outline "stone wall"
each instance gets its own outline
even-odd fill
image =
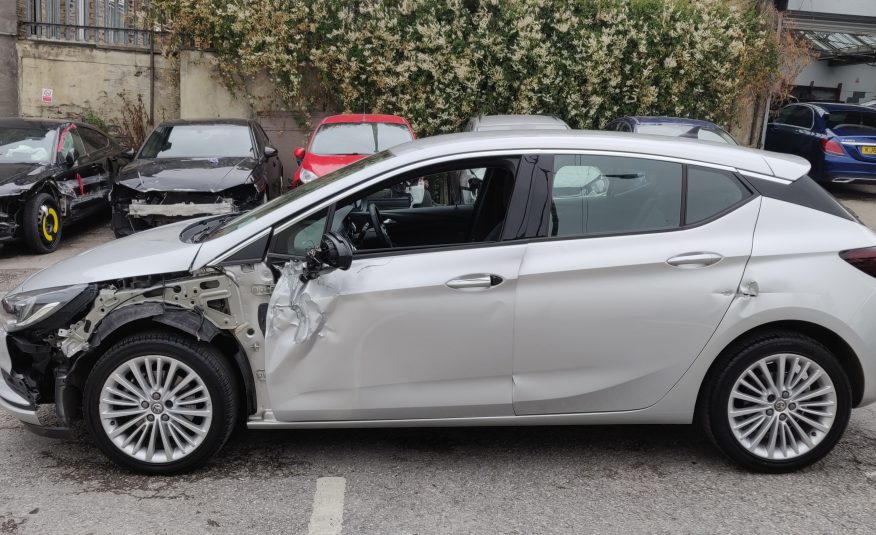
[[[154,75],[156,121],[179,117],[179,91],[178,72],[171,61],[159,54],[155,55],[155,72],[150,68],[150,51],[116,49],[78,43],[50,42],[34,40],[17,40],[19,102],[20,114],[26,117],[61,118],[80,117],[89,111],[109,123],[120,119],[122,110],[120,93],[133,100],[141,96],[147,111],[150,107],[150,91]],[[45,102],[42,97],[42,89],[53,89],[52,102]]]

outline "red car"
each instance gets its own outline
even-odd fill
[[[328,173],[375,153],[414,139],[415,135],[408,121],[400,116],[377,114],[346,114],[326,117],[317,126],[311,137],[307,149],[298,146],[293,153],[300,164],[293,177],[292,187],[307,183]]]

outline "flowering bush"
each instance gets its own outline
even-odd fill
[[[316,70],[324,91],[344,110],[392,113],[408,117],[420,135],[454,131],[476,113],[540,113],[557,115],[576,128],[598,128],[619,115],[688,115],[728,125],[740,103],[753,90],[770,89],[779,71],[775,33],[758,10],[728,4],[725,0],[360,0],[341,3],[336,0],[234,0],[226,3],[212,0],[152,0],[165,25],[175,32],[178,47],[196,40],[209,44],[218,52],[220,71],[230,88],[241,87],[240,81],[264,71],[277,87],[277,95],[290,108],[306,112],[312,97],[304,87],[305,74]]]

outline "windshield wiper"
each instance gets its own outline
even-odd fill
[[[191,239],[192,243],[198,243],[209,236],[214,231],[227,221],[240,215],[242,213],[232,213],[206,221],[199,223],[206,227],[194,234],[193,234]]]

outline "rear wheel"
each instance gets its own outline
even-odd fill
[[[86,381],[83,410],[88,428],[101,450],[112,460],[121,466],[138,472],[154,474],[170,474],[188,471],[204,463],[224,445],[234,427],[237,413],[238,395],[232,374],[225,361],[213,347],[171,332],[155,332],[130,336],[117,343],[100,358]]]
[[[837,359],[827,348],[813,339],[791,332],[778,332],[755,337],[737,347],[734,353],[705,386],[701,410],[706,429],[720,449],[732,459],[748,469],[764,472],[788,472],[810,465],[828,454],[843,434],[850,416],[852,395],[849,381]]]
[[[54,197],[47,193],[39,193],[27,201],[23,210],[22,223],[22,233],[25,244],[30,251],[37,254],[44,254],[53,252],[58,248],[62,233],[62,220],[58,204]]]

